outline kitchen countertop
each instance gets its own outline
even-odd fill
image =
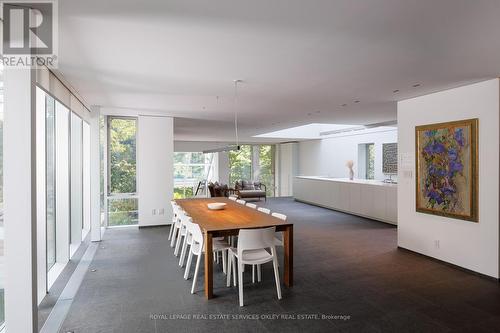
[[[351,180],[348,178],[333,178],[329,177],[313,176],[296,176],[296,178],[301,179],[306,179],[324,181],[340,182],[347,183],[356,184],[373,185],[380,186],[397,187],[397,183],[386,183],[380,180],[362,179],[356,179]]]

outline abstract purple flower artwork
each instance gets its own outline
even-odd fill
[[[427,213],[474,221],[477,221],[477,119],[454,122],[421,126],[416,128],[416,133],[417,179],[417,211]]]

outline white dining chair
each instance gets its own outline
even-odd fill
[[[182,240],[186,238],[187,232],[187,218],[185,217],[189,217],[185,211],[181,211],[179,214],[180,224],[177,236],[177,238],[174,253],[175,256],[178,256],[181,245]]]
[[[192,223],[192,218],[184,214],[182,214],[180,219],[185,219],[185,221],[181,221],[181,224],[186,226],[186,231],[181,250],[181,253],[179,261],[179,266],[182,267],[184,266],[184,262],[187,249],[187,247],[192,245],[192,233],[190,227]]]
[[[244,200],[239,199],[235,201],[240,204],[245,205],[246,201]]]
[[[271,215],[274,217],[278,218],[285,221],[287,220],[287,216],[283,214],[275,212],[274,211]],[[283,246],[283,242],[282,238],[275,237],[275,245],[278,246]],[[276,234],[280,233],[283,234],[280,232],[276,232]]]
[[[257,210],[261,212],[266,214],[270,214],[271,212],[271,210],[267,208],[263,207],[258,207]]]
[[[252,203],[246,203],[246,206],[253,209],[257,209],[257,205]]]
[[[233,284],[236,285],[236,281],[235,277],[236,271],[236,257],[238,260],[238,276],[239,298],[239,305],[244,306],[243,291],[243,268],[245,264],[254,265],[260,265],[272,261],[273,265],[277,292],[278,299],[281,299],[281,289],[278,271],[278,265],[276,250],[274,241],[275,227],[260,229],[243,229],[239,231],[237,248],[230,248],[229,253],[227,273],[227,286],[230,287],[231,277],[233,273]]]
[[[188,279],[193,256],[196,255],[197,257],[191,290],[191,294],[193,294],[196,286],[200,263],[202,254],[209,255],[205,251],[204,237],[200,228],[198,224],[192,223],[190,221],[189,227],[188,227],[192,236],[192,242],[186,265],[184,276],[185,279]],[[227,252],[230,247],[228,243],[221,241],[217,240],[213,240],[212,246],[214,252],[221,252],[219,251]],[[225,260],[223,255],[223,265]]]
[[[270,214],[271,212],[271,210],[267,208],[263,207],[258,207],[257,210],[261,212],[266,214]],[[261,269],[260,265],[257,265],[257,278],[258,282],[261,282]],[[255,283],[255,275],[256,265],[252,265],[252,283]]]
[[[172,247],[174,247],[177,241],[177,237],[179,236],[180,232],[179,232],[181,225],[180,215],[185,213],[183,209],[179,206],[177,206],[176,209],[176,214],[175,222],[173,226],[173,230],[170,245]]]
[[[173,200],[171,201],[172,211],[172,221],[170,230],[168,238],[168,240],[171,240],[173,234],[174,228],[177,218],[177,210],[178,206],[176,202]]]

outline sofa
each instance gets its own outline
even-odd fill
[[[267,200],[266,196],[266,192],[267,188],[263,183],[259,182],[251,182],[244,180],[240,180],[235,183],[235,194],[241,199],[259,199],[264,198],[264,200]]]
[[[208,187],[210,194],[211,197],[228,197],[229,195],[228,185],[224,184],[220,184],[217,182],[214,183],[210,182],[207,187]]]

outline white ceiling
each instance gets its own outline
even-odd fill
[[[295,0],[253,1],[225,0],[152,0],[148,1],[126,0],[59,0],[59,27],[60,41],[59,68],[65,77],[90,104],[100,105],[108,113],[158,113],[175,116],[175,139],[223,141],[233,139],[233,79],[245,81],[239,86],[238,108],[242,141],[271,141],[265,138],[252,138],[258,134],[310,123],[367,124],[387,121],[396,119],[395,101],[498,76],[500,72],[500,1],[496,0],[319,0],[313,1]]]

